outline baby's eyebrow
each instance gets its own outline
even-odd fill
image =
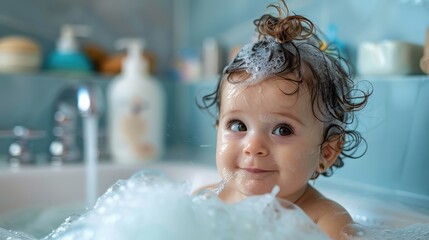
[[[279,116],[285,117],[291,119],[296,122],[304,126],[306,126],[304,122],[299,118],[293,114],[286,112],[275,112],[273,113],[260,115],[260,119],[262,122],[271,123],[275,121],[276,121],[276,117]]]
[[[222,119],[224,116],[240,112],[240,110],[236,109],[231,109],[233,110],[229,110],[225,111],[221,114],[219,119]]]

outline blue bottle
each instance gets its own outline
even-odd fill
[[[47,69],[53,71],[57,72],[72,73],[88,73],[92,72],[92,67],[90,62],[88,58],[81,52],[75,37],[76,37],[76,34],[84,35],[88,32],[85,27],[81,26],[70,25],[66,24],[62,28],[60,37],[57,42],[57,49],[49,55],[46,65]]]

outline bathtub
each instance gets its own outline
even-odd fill
[[[43,237],[58,226],[65,218],[74,213],[81,213],[85,211],[84,200],[85,189],[84,168],[80,165],[60,167],[45,167],[13,169],[0,168],[0,227],[28,233],[36,237]],[[374,187],[333,176],[329,178],[320,178],[312,184],[324,194],[342,204],[351,214],[356,222],[369,226],[377,226],[397,228],[406,226],[416,223],[429,223],[429,201],[427,197],[400,192],[393,192],[389,190]],[[143,165],[127,165],[103,164],[99,166],[99,190],[98,195],[102,194],[106,189],[119,179],[125,179],[143,169],[158,169],[178,181],[186,180],[192,183],[192,189],[211,183],[219,181],[220,179],[214,166],[205,164],[192,164],[188,162],[174,161],[161,162]]]

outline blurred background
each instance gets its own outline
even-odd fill
[[[1,0],[0,16],[0,129],[2,133],[0,140],[0,160],[6,167],[12,151],[10,146],[20,138],[13,127],[20,126],[35,133],[27,142],[36,165],[48,163],[54,128],[55,103],[60,93],[71,86],[90,82],[102,88],[104,109],[100,117],[99,142],[102,159],[109,159],[107,107],[106,95],[113,78],[121,72],[121,62],[125,52],[115,45],[120,38],[135,38],[144,39],[145,45],[144,57],[149,65],[149,72],[158,81],[166,95],[166,116],[163,120],[166,151],[165,156],[174,155],[190,156],[199,151],[214,165],[215,137],[214,118],[208,113],[197,108],[195,101],[214,89],[218,74],[231,56],[242,46],[254,37],[253,19],[267,12],[266,6],[274,1],[222,0],[213,1],[205,0],[45,0],[41,1],[17,0],[11,1]],[[338,46],[341,54],[351,62],[357,75],[365,79],[380,79],[385,80],[409,78],[420,84],[423,78],[427,80],[418,62],[423,55],[426,33],[429,23],[429,0],[289,0],[288,4],[292,12],[306,16],[312,20],[325,35],[325,40]],[[59,53],[59,43],[61,36],[69,36],[71,31],[75,36],[76,51],[86,58],[87,62],[75,62],[70,65],[56,65],[54,55]],[[379,54],[371,49],[382,43],[388,45],[390,57],[381,56],[388,63],[374,70],[370,57]],[[417,94],[410,90],[399,98],[406,99]],[[408,118],[398,123],[410,125]],[[391,184],[388,177],[384,185]],[[429,192],[427,187],[419,192]],[[401,58],[394,54],[405,54]],[[75,132],[79,135],[81,131],[77,128]]]

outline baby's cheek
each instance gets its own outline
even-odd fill
[[[294,174],[304,174],[305,172],[309,172],[313,171],[313,169],[317,164],[318,160],[317,159],[317,155],[313,153],[304,152],[297,152],[295,151],[289,155],[288,159],[285,163],[284,165],[286,170],[291,173]]]
[[[220,131],[218,135],[218,138],[220,138],[222,142],[229,142],[240,141],[238,140],[242,139],[243,135],[236,132],[230,131]]]
[[[225,134],[219,134],[217,142],[216,151],[217,163],[223,165],[228,165],[228,161],[229,163],[233,158],[234,160],[234,156],[236,153],[236,149],[234,141],[225,136]]]
[[[235,152],[240,143],[240,134],[237,134],[233,132],[225,131],[220,131],[218,132],[217,145],[217,153],[218,155],[222,155],[226,152],[233,151],[235,148]]]
[[[229,145],[227,142],[222,142],[218,145],[217,150],[217,156],[220,157],[221,157],[227,152]]]
[[[290,173],[295,173],[297,170],[298,169],[296,164],[294,162],[286,161],[285,165],[284,163],[286,171],[288,171]]]

